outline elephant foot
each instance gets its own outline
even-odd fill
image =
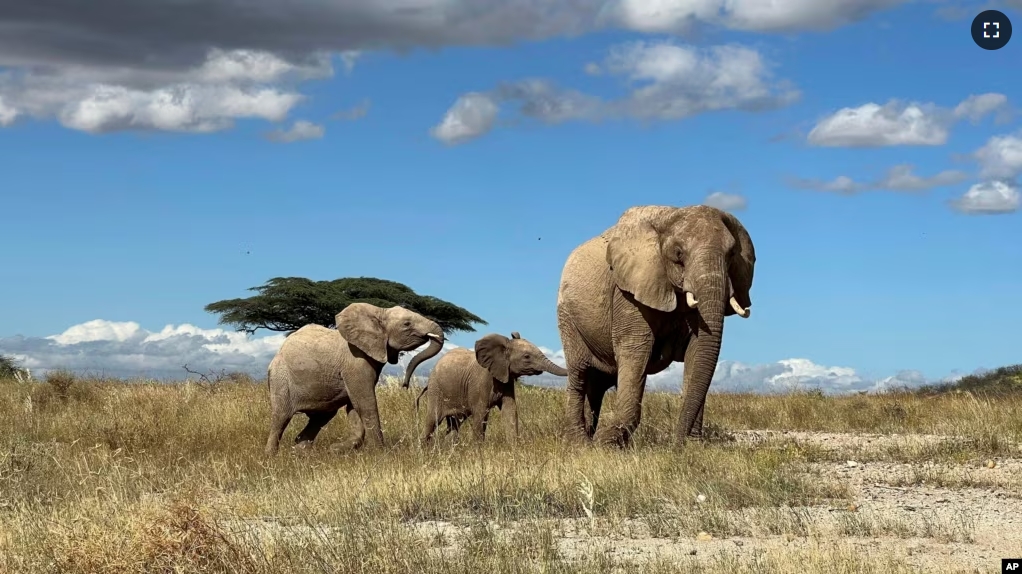
[[[592,441],[600,446],[622,448],[627,447],[630,443],[630,437],[623,428],[612,426],[609,426],[598,429]]]
[[[564,433],[564,437],[570,444],[579,445],[587,445],[592,443],[592,437],[583,429],[573,427],[568,429]]]

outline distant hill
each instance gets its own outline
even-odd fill
[[[934,385],[927,385],[918,388],[917,393],[927,395],[940,394],[958,392],[968,392],[976,394],[995,394],[1000,395],[1022,393],[1022,364],[1000,367],[1000,368],[982,373],[965,376],[957,381]]]

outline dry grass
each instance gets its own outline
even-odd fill
[[[775,441],[762,446],[728,439],[731,431],[754,429],[955,435],[965,440],[921,450],[892,449],[859,453],[877,460],[915,459],[973,461],[1004,454],[1022,439],[1021,400],[1008,397],[980,400],[967,395],[927,398],[906,395],[824,398],[805,393],[784,396],[710,395],[706,416],[717,439],[676,450],[670,444],[681,401],[675,394],[648,393],[634,447],[625,451],[574,447],[559,440],[562,392],[532,388],[521,390],[522,441],[506,442],[498,413],[494,413],[486,443],[441,441],[425,453],[417,447],[413,390],[403,391],[392,384],[380,386],[379,397],[387,447],[381,451],[331,453],[327,446],[347,438],[347,423],[339,417],[322,432],[315,449],[263,457],[268,417],[265,383],[233,381],[214,385],[82,381],[62,372],[47,382],[0,381],[0,572],[204,573],[233,572],[457,573],[464,572],[746,572],[749,565],[723,555],[707,565],[660,559],[635,563],[597,550],[566,552],[553,529],[558,520],[575,521],[592,535],[626,535],[635,524],[657,537],[790,535],[817,537],[813,519],[797,508],[843,504],[849,494],[844,486],[806,472],[811,463],[847,456],[796,442]],[[756,573],[865,572],[890,573],[911,571],[898,557],[862,553],[841,541],[767,553],[756,559]],[[948,541],[968,539],[968,524],[932,523],[930,530],[855,513],[840,524],[844,536],[924,536]],[[434,520],[462,525],[464,534],[455,542],[417,527]],[[289,442],[305,423],[299,414],[284,439]]]

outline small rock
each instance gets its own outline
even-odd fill
[[[854,503],[850,503],[846,508],[847,511],[851,512],[855,512],[857,511],[859,507],[858,505]]]
[[[988,460],[986,463],[986,467],[990,469],[996,468],[997,464],[994,460]]]
[[[696,498],[696,502],[698,503],[702,503],[706,501],[706,496],[702,494],[698,494]]]
[[[849,461],[846,461],[846,466],[850,468],[858,467],[859,463],[855,461],[851,460],[847,460]]]
[[[700,532],[696,535],[696,540],[699,541],[707,541],[712,540],[713,536],[708,533],[704,531]]]

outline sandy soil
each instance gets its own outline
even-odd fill
[[[836,545],[850,545],[868,553],[895,556],[921,572],[940,567],[970,572],[1000,572],[1000,558],[1022,556],[1022,454],[1017,458],[995,460],[990,468],[986,461],[965,465],[940,465],[931,463],[858,462],[852,457],[840,462],[807,465],[806,472],[846,484],[853,494],[853,503],[840,507],[799,507],[765,511],[750,509],[732,515],[752,530],[767,517],[776,525],[779,513],[790,516],[791,527],[783,534],[715,538],[703,534],[692,537],[651,537],[645,521],[630,521],[610,533],[588,528],[586,521],[557,521],[555,528],[557,549],[566,556],[605,551],[616,558],[641,561],[662,557],[675,561],[750,563],[763,554],[781,555],[794,551],[820,552]],[[735,440],[774,444],[791,441],[846,453],[870,454],[892,449],[926,448],[955,439],[930,435],[871,435],[770,431],[735,432]],[[438,541],[435,552],[454,552],[468,527],[444,522],[417,523],[418,531]]]

